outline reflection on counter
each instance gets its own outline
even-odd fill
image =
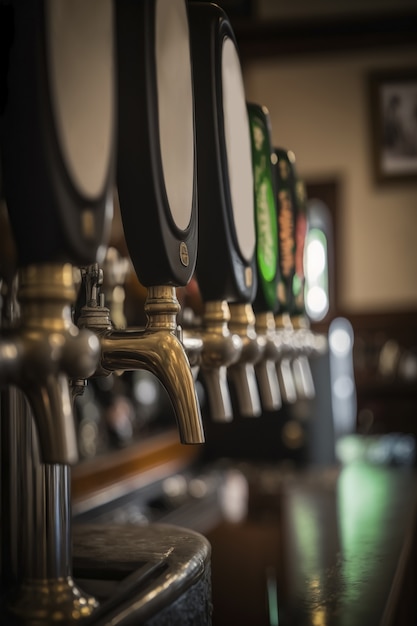
[[[234,624],[265,626],[324,626],[328,624],[351,626],[386,624],[412,624],[417,616],[415,593],[410,593],[414,581],[412,569],[415,552],[414,538],[417,496],[415,471],[408,467],[394,469],[357,460],[339,468],[294,471],[282,466],[221,460],[210,466],[196,466],[193,470],[169,477],[101,507],[78,516],[77,521],[110,524],[147,525],[155,521],[187,527],[204,533],[212,547],[213,624],[218,626]]]

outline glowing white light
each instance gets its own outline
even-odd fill
[[[153,405],[158,399],[158,392],[156,384],[150,379],[143,378],[137,382],[135,386],[134,393],[135,397],[141,404],[149,406]]]
[[[326,252],[322,242],[316,239],[309,242],[306,251],[306,268],[307,280],[310,282],[315,282],[320,275],[325,271],[326,263]]]
[[[338,377],[333,384],[333,392],[336,397],[342,400],[345,400],[351,397],[354,392],[354,387],[352,379],[348,376],[344,375]]]
[[[340,358],[347,355],[351,349],[352,345],[352,340],[350,334],[346,330],[341,328],[338,328],[330,332],[329,341],[330,347],[335,356]]]
[[[322,287],[318,286],[314,286],[307,290],[306,303],[308,314],[314,319],[316,319],[323,315],[328,309],[328,299],[327,295],[325,291]]]

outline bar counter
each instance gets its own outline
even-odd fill
[[[88,481],[89,470],[108,465],[103,461],[74,471],[74,501],[75,521],[104,525],[118,523],[124,518],[128,524],[169,524],[193,530],[204,535],[211,544],[213,626],[397,626],[417,624],[416,518],[417,510],[417,473],[414,467],[390,467],[358,461],[339,466],[296,469],[285,464],[225,459],[202,462],[191,448],[178,445],[176,434],[172,432],[132,451],[128,468],[117,469],[117,458],[126,463],[126,452],[116,456],[111,473],[114,483],[96,473],[97,484]]]
[[[222,522],[207,535],[212,545],[213,601],[213,626],[231,624],[267,626],[395,626],[416,624],[417,604],[415,527],[416,523],[416,475],[414,470],[376,466],[360,462],[336,469],[312,470],[288,474],[273,467],[265,468],[243,465],[243,472],[248,479],[248,509],[245,518],[238,522]]]

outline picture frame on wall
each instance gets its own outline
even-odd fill
[[[412,68],[392,69],[372,72],[369,79],[370,93],[370,106],[374,170],[377,181],[381,182],[392,181],[417,181],[417,67]]]

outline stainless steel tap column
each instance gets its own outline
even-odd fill
[[[206,326],[213,310],[225,310],[229,305],[230,316],[229,329],[241,339],[242,349],[227,366],[228,378],[234,389],[240,415],[257,416],[261,411],[260,400],[253,366],[259,359],[263,348],[256,335],[251,305],[256,291],[254,206],[252,165],[249,126],[240,64],[235,37],[227,17],[221,9],[213,4],[194,3],[189,5],[192,49],[195,69],[194,78],[195,84],[199,210],[199,250],[196,272],[198,283],[206,309],[202,323]],[[209,382],[211,412],[213,419],[230,419],[230,416],[218,416],[218,395],[211,392],[213,380]],[[223,370],[220,366],[217,371],[217,389],[221,387]],[[228,313],[223,321],[227,321]]]
[[[71,311],[76,295],[73,277],[73,265],[95,262],[105,240],[112,211],[114,136],[114,64],[112,3],[108,0],[94,0],[89,4],[70,0],[23,0],[13,5],[13,35],[8,52],[5,93],[0,122],[0,141],[5,197],[17,250],[19,314],[3,325],[0,343],[0,380],[6,384],[7,401],[2,401],[2,481],[9,498],[2,498],[2,521],[9,532],[2,536],[2,588],[3,594],[2,619],[28,623],[68,623],[91,615],[98,602],[77,588],[72,578],[69,467],[77,458],[77,452],[69,377],[86,378],[95,370],[99,345],[96,337],[87,331],[79,332],[73,323]],[[8,538],[12,540],[11,547],[4,544]],[[8,456],[3,458],[9,442]]]

